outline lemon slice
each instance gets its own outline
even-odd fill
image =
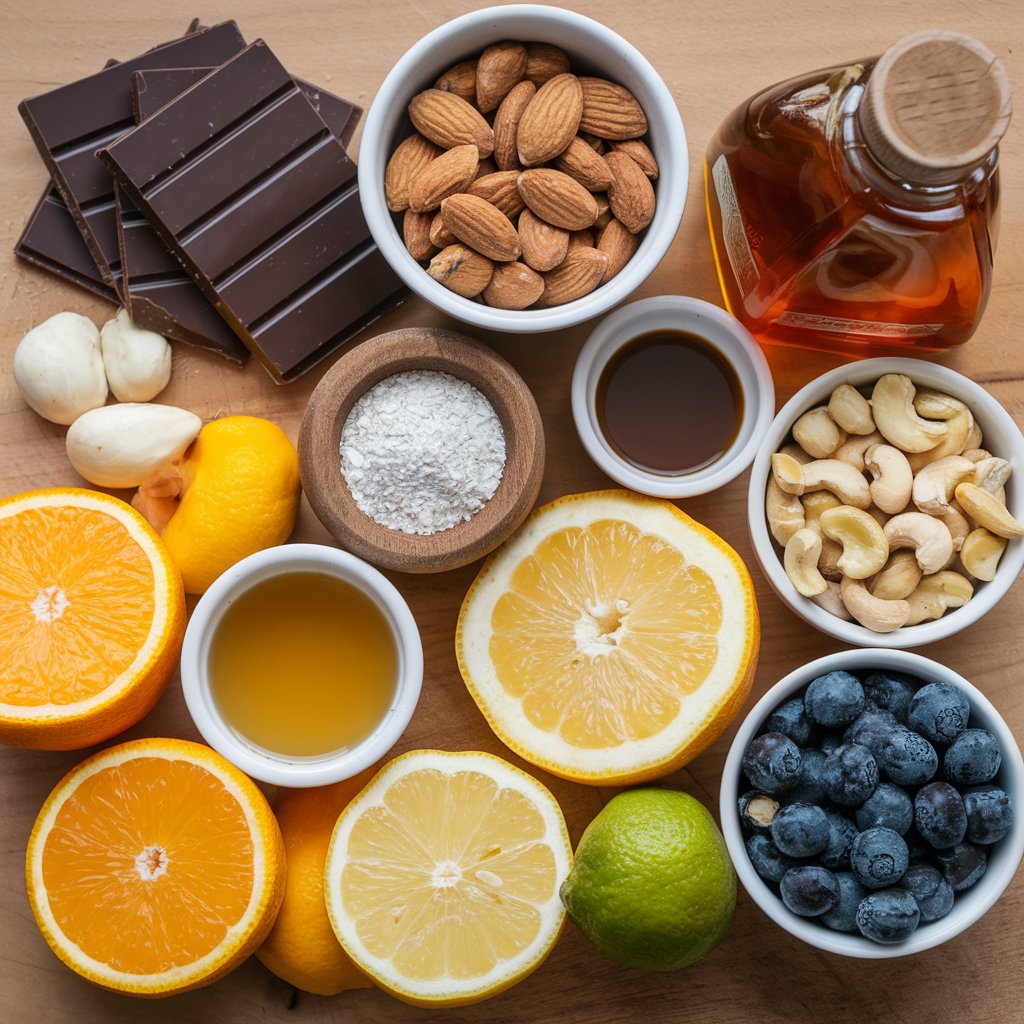
[[[332,837],[325,870],[325,896],[333,929],[351,959],[380,986],[407,1002],[423,1006],[452,1006],[476,1002],[507,989],[537,968],[553,948],[566,918],[557,892],[571,865],[571,846],[561,810],[551,793],[534,778],[487,752],[412,751],[388,763],[341,814]]]
[[[738,712],[751,685],[759,647],[759,621],[753,586],[741,558],[723,540],[669,503],[620,490],[567,496],[540,508],[485,564],[463,603],[456,636],[458,662],[467,687],[498,736],[519,755],[554,774],[576,781],[604,785],[642,782],[679,768],[712,744]]]

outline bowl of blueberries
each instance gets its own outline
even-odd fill
[[[792,934],[819,949],[857,958],[885,958],[907,955],[941,944],[966,930],[993,905],[1011,881],[1024,853],[1024,821],[1019,810],[1024,787],[1024,761],[1007,725],[984,695],[957,673],[932,660],[905,651],[870,648],[838,652],[802,666],[773,686],[748,714],[735,737],[725,765],[721,789],[721,824],[733,863],[744,888],[767,915]]]

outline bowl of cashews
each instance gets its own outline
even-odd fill
[[[1024,437],[1009,413],[979,384],[944,366],[916,359],[876,358],[845,365],[817,378],[795,394],[777,414],[753,462],[748,497],[748,521],[755,553],[770,584],[788,606],[811,625],[849,644],[905,649],[945,638],[977,621],[1006,595],[1024,566]]]

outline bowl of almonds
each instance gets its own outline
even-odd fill
[[[413,291],[449,315],[483,328],[512,332],[536,332],[564,328],[594,317],[626,298],[655,269],[673,240],[683,212],[688,176],[685,130],[671,93],[645,58],[615,32],[580,14],[548,7],[515,5],[478,11],[453,20],[424,37],[399,59],[380,87],[367,116],[360,149],[359,186],[364,213],[373,238],[393,268]]]
[[[753,462],[748,498],[749,525],[755,552],[772,587],[798,615],[824,632],[852,644],[903,649],[946,638],[977,621],[1005,596],[1024,568],[1024,437],[1008,412],[980,385],[947,367],[916,359],[878,358],[841,366],[806,385],[777,414]]]

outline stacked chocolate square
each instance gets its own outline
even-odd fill
[[[53,178],[15,247],[17,255],[127,308],[134,322],[176,340],[207,349],[239,363],[254,354],[278,383],[292,381],[404,298],[402,286],[375,246],[361,212],[355,165],[345,151],[362,111],[353,104],[291,77],[261,39],[248,46],[233,21],[208,28],[192,25],[186,35],[124,63],[110,62],[101,72],[22,102],[19,109]]]

